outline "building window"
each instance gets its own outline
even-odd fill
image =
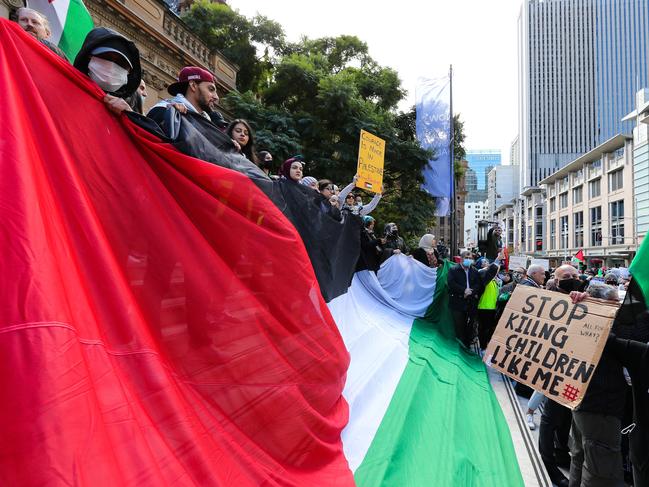
[[[574,173],[573,174],[573,183],[574,185],[581,184],[583,181],[583,169],[580,169]]]
[[[568,176],[565,176],[564,178],[559,181],[559,190],[560,192],[567,191],[569,182],[569,180]]]
[[[611,237],[611,245],[624,244],[624,200],[620,200],[610,203],[610,217],[611,227],[610,231]]]
[[[556,210],[556,198],[554,197],[552,198],[550,198],[550,212],[555,212]]]
[[[591,219],[591,246],[602,246],[602,234],[601,230],[602,226],[602,219],[601,206],[590,209]]]
[[[589,183],[589,198],[595,198],[600,196],[601,194],[601,178],[597,178],[599,179],[594,180]]]
[[[610,173],[609,174],[609,191],[615,191],[623,188],[623,169]]]
[[[532,207],[528,208],[528,220],[531,220],[532,218],[532,208],[530,208]]]
[[[556,220],[552,219],[550,222],[550,231],[549,248],[551,249],[555,249],[556,237]]]
[[[560,194],[559,198],[560,204],[560,209],[563,209],[567,207],[568,205],[568,193],[566,192],[561,194]]]
[[[560,219],[560,235],[561,239],[560,246],[561,249],[568,249],[568,216],[561,216]]]
[[[536,220],[542,220],[543,218],[543,207],[539,206],[540,207],[536,207]]]
[[[583,186],[580,186],[573,188],[572,197],[573,201],[573,205],[581,203],[583,199]]]
[[[601,159],[597,161],[595,161],[588,165],[588,177],[591,178],[595,177],[601,173],[602,163]]]
[[[528,229],[528,236],[527,241],[528,239],[528,243],[527,247],[528,251],[532,251],[532,226],[528,226],[527,231]]]
[[[514,242],[514,223],[513,219],[509,219],[507,235],[508,237],[508,243],[511,244]]]
[[[575,248],[582,248],[584,245],[584,229],[583,212],[576,212],[573,214],[574,228],[574,236],[575,240],[574,244]]]

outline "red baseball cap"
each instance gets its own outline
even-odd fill
[[[186,90],[187,83],[190,81],[195,81],[199,82],[203,81],[210,82],[215,82],[214,76],[208,71],[196,66],[189,66],[182,68],[178,76],[178,81],[169,85],[167,89],[170,94],[174,96]]]

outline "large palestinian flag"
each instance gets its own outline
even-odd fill
[[[523,482],[512,446],[509,430],[488,379],[485,367],[478,356],[467,352],[455,338],[446,285],[448,263],[437,272],[406,256],[396,255],[387,260],[376,275],[368,270],[357,273],[348,292],[328,303],[352,358],[343,394],[350,407],[350,420],[342,435],[344,451],[359,486],[522,486]]]
[[[389,259],[378,274],[356,273],[350,287],[345,286],[346,246],[355,243],[352,224],[315,241],[303,222],[312,215],[301,207],[300,192],[263,182],[256,171],[216,152],[202,161],[178,152],[194,153],[190,137],[161,140],[124,117],[108,113],[97,86],[14,25],[0,19],[1,112],[0,153],[1,272],[0,303],[0,477],[1,485],[150,486],[519,486],[522,482],[508,433],[481,362],[461,349],[453,336],[446,304],[445,268],[438,274],[405,257]]]

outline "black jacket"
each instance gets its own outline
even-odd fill
[[[581,403],[577,409],[581,411],[614,416],[622,419],[624,414],[627,385],[623,372],[623,364],[620,358],[609,352],[605,349],[594,371],[588,388]],[[612,331],[620,337],[645,341],[649,339],[645,323],[637,323],[637,304],[634,300],[635,289],[630,288],[625,301],[618,312],[613,323]]]
[[[631,460],[636,468],[643,472],[643,478],[646,483],[638,485],[648,485],[649,481],[649,344],[637,341],[620,339],[612,335],[607,342],[605,353],[611,355],[627,368],[633,385],[633,401],[634,405],[633,422],[637,425],[629,436]]]
[[[98,27],[91,30],[86,37],[82,46],[74,61],[74,67],[78,70],[87,75],[88,73],[88,66],[91,56],[91,51],[98,47],[111,47],[125,54],[130,61],[133,67],[128,76],[127,84],[122,87],[117,91],[109,94],[122,98],[126,98],[136,91],[141,81],[142,75],[139,52],[134,43],[118,33],[110,29],[102,27]]]
[[[403,238],[399,236],[386,235],[386,242],[383,246],[381,260],[384,261],[393,255],[394,250],[399,250],[405,254],[409,252],[409,249]]]
[[[465,299],[464,292],[466,288],[467,277],[464,268],[459,264],[457,264],[448,271],[447,282],[449,293],[449,306],[452,310],[459,311],[471,311],[477,308],[477,303],[484,289],[485,285],[495,277],[500,266],[492,263],[488,268],[480,272],[472,265],[469,269],[469,287],[473,290],[473,294]]]
[[[488,232],[487,237],[487,241],[486,250],[485,254],[488,259],[493,260],[495,259],[502,248],[502,237],[497,236],[494,232],[494,228],[491,228]]]
[[[374,233],[370,232],[366,229],[361,229],[361,251],[359,261],[356,270],[358,271],[366,269],[373,271],[378,271],[380,264],[381,243],[376,237]]]
[[[428,258],[426,250],[422,248],[417,248],[411,252],[411,256],[416,260],[429,267],[431,267]]]

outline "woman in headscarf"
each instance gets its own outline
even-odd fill
[[[409,249],[403,238],[399,234],[397,224],[392,222],[385,225],[384,230],[384,236],[385,242],[383,246],[382,256],[382,261],[386,260],[394,254],[402,253],[407,254]]]
[[[311,176],[305,176],[300,180],[300,184],[307,186],[315,190],[315,191],[319,191],[318,188],[318,180]]]
[[[411,256],[416,260],[429,267],[438,267],[438,260],[436,246],[436,241],[434,235],[430,234],[426,234],[421,237],[418,246],[418,248],[411,252]]]
[[[294,157],[287,159],[282,165],[280,169],[280,175],[287,180],[295,183],[299,183],[303,176],[303,164],[301,156],[294,156]]]
[[[361,231],[361,250],[356,270],[358,271],[366,269],[377,272],[380,266],[380,256],[384,239],[378,239],[374,233],[375,219],[370,216],[363,216],[363,228]]]

